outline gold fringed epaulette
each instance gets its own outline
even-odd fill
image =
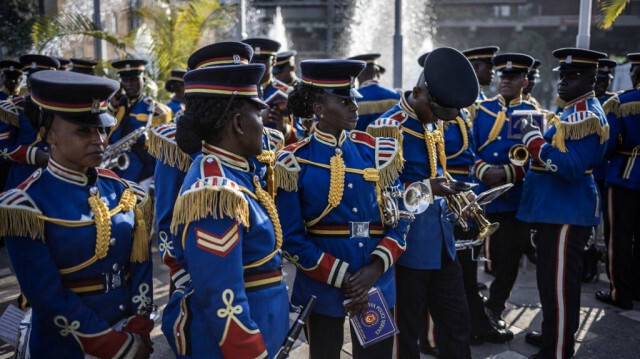
[[[7,124],[15,127],[19,127],[19,113],[15,105],[12,101],[0,101],[0,122],[3,122]]]
[[[308,137],[303,140],[288,146],[283,150],[276,154],[276,162],[274,166],[274,186],[276,191],[281,188],[288,192],[297,191],[299,186],[297,186],[299,171],[300,173],[301,168],[295,156],[295,152],[309,143],[311,137]]]
[[[556,106],[562,108],[564,108],[567,102],[559,97],[560,96],[557,96],[555,102]]]
[[[399,121],[389,118],[379,118],[373,122],[367,127],[366,132],[370,135],[377,138],[379,137],[392,138],[402,144],[402,140],[401,125]]]
[[[0,195],[0,237],[7,236],[16,236],[44,240],[45,222],[43,218],[42,213],[37,207],[35,203],[27,193],[19,189],[12,189]]]
[[[190,156],[181,150],[173,139],[175,136],[176,129],[175,124],[167,124],[152,128],[149,132],[148,151],[150,155],[168,165],[177,168],[183,172],[187,172],[192,164],[192,160]]]
[[[405,161],[402,154],[402,148],[400,142],[392,138],[376,138],[376,157],[375,161],[379,176],[378,183],[381,188],[385,188],[393,184],[393,183],[398,177],[404,166]]]
[[[383,100],[362,101],[358,103],[358,112],[360,116],[364,115],[375,114],[383,114],[399,102],[397,99],[381,99]]]
[[[620,104],[618,96],[616,95],[617,96],[613,96],[606,101],[602,106],[604,111],[606,115],[613,114],[617,116],[618,117]]]
[[[247,201],[237,184],[229,179],[222,177],[207,177],[196,182],[189,189],[179,196],[175,203],[172,221],[170,230],[172,234],[177,235],[179,226],[211,216],[214,219],[220,219],[226,217],[238,220],[245,227],[249,228],[249,210]]]
[[[634,102],[630,102],[622,104],[619,105],[618,114],[619,117],[625,117],[633,115],[637,115],[640,114],[640,101],[636,101]]]
[[[545,114],[545,118],[546,128],[548,128],[553,125],[557,125],[560,121],[560,119],[556,114],[552,112],[549,112]],[[543,131],[544,131],[544,129],[540,129]]]
[[[609,136],[609,124],[602,125],[600,119],[595,115],[579,122],[572,123],[563,121],[556,124],[556,132],[553,137],[551,145],[557,148],[561,152],[568,152],[565,142],[567,140],[578,140],[593,134],[597,134],[600,139],[600,144],[602,144],[608,140]]]

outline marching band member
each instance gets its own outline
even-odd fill
[[[115,143],[137,129],[148,125],[153,126],[169,122],[171,111],[167,106],[156,101],[143,93],[144,85],[144,75],[146,60],[132,59],[112,61],[111,65],[117,70],[124,93],[118,92],[110,99],[109,109],[116,118],[117,122],[115,126],[110,129],[109,138],[111,144]],[[123,178],[140,183],[143,187],[148,188],[151,182],[154,171],[155,161],[146,151],[146,136],[140,136],[127,154],[129,160],[127,165],[122,168],[114,168],[114,172]]]
[[[184,84],[183,77],[186,72],[185,70],[172,70],[170,74],[170,79],[165,82],[165,89],[169,92],[174,93],[171,99],[171,101],[166,104],[172,111],[171,118],[174,119],[178,116],[181,115],[184,110],[185,105],[184,92]]]
[[[498,46],[488,46],[482,47],[473,48],[462,51],[462,52],[472,65],[478,79],[479,87],[478,100],[482,101],[488,99],[488,98],[484,92],[484,88],[490,86],[493,80],[494,74],[492,59],[500,49]]]
[[[461,269],[457,259],[452,225],[446,218],[446,201],[442,196],[456,194],[453,190],[446,186],[447,180],[442,176],[446,162],[442,131],[435,126],[439,120],[453,121],[459,113],[459,109],[472,105],[478,95],[478,84],[471,65],[464,55],[452,48],[442,47],[430,52],[424,61],[424,69],[412,91],[404,93],[398,104],[369,126],[367,131],[375,135],[388,133],[389,128],[402,131],[402,151],[407,161],[399,177],[405,187],[415,182],[422,182],[429,188],[431,203],[424,213],[416,215],[407,237],[407,249],[396,263],[396,283],[398,295],[396,311],[399,333],[398,358],[419,358],[418,338],[424,333],[427,306],[435,324],[438,348],[443,358],[470,358],[470,317],[465,295]]]
[[[70,58],[72,67],[69,71],[74,72],[90,75],[95,75],[95,69],[97,65],[97,61],[92,60],[75,58]]]
[[[537,110],[535,104],[522,99],[522,90],[528,84],[527,74],[534,61],[529,55],[514,53],[505,53],[494,56],[492,61],[499,74],[499,94],[493,98],[480,102],[473,123],[474,140],[477,147],[477,157],[475,169],[475,176],[480,182],[479,192],[507,183],[514,183],[514,187],[503,196],[488,204],[486,208],[487,218],[492,222],[500,222],[500,228],[491,235],[490,249],[493,273],[495,278],[490,287],[490,294],[486,305],[487,313],[495,327],[504,329],[506,325],[501,317],[517,277],[520,258],[529,246],[530,237],[529,226],[516,218],[522,187],[522,183],[526,170],[525,166],[513,164],[508,157],[513,146],[521,144],[519,128],[509,119],[514,110]]]
[[[0,100],[4,101],[10,98],[18,95],[20,90],[18,87],[20,78],[23,73],[21,64],[19,62],[11,60],[4,60],[0,62],[0,84],[2,87],[0,90]]]
[[[183,152],[191,154],[201,151],[187,173],[174,209],[171,232],[182,244],[174,246],[177,262],[190,274],[191,280],[184,288],[176,288],[164,312],[162,329],[178,358],[258,358],[275,355],[288,331],[288,297],[282,278],[282,259],[280,252],[282,233],[275,205],[271,196],[264,190],[255,165],[249,158],[261,155],[263,127],[258,113],[266,106],[258,97],[257,86],[265,68],[259,64],[207,67],[188,71],[185,77],[186,112],[177,123],[176,142]]]
[[[121,179],[111,171],[95,168],[101,163],[106,144],[106,128],[115,124],[115,119],[106,112],[107,99],[119,88],[117,81],[68,72],[42,71],[31,76],[31,94],[34,104],[41,108],[42,126],[39,133],[51,147],[51,156],[46,168],[37,170],[16,188],[0,195],[0,234],[5,236],[8,252],[22,290],[33,309],[32,323],[28,346],[30,357],[83,358],[87,355],[100,358],[148,358],[153,349],[149,335],[154,323],[147,317],[152,305],[152,268],[148,238],[151,200],[137,184]]]
[[[377,61],[381,54],[374,53],[354,56],[349,58],[351,60],[358,60],[365,61],[367,65],[358,77],[359,86],[358,90],[362,97],[357,99],[359,118],[356,126],[356,130],[365,131],[368,125],[378,118],[396,104],[400,98],[400,94],[394,90],[380,85],[379,83],[381,68]]]
[[[295,57],[298,51],[292,50],[276,53],[276,61],[273,67],[272,72],[274,76],[278,80],[284,83],[288,86],[292,88],[299,82],[299,80],[295,72],[296,68],[295,63]]]
[[[11,164],[5,186],[7,190],[15,187],[23,181],[38,168],[45,168],[49,157],[47,145],[38,138],[37,120],[39,116],[37,108],[31,100],[30,95],[12,98],[0,103],[0,153],[2,153],[2,160]],[[42,70],[55,70],[59,68],[58,59],[48,56],[33,54],[28,54],[20,57],[20,62],[27,77],[27,85],[30,86],[29,79],[32,74]]]
[[[610,160],[605,179],[608,187],[606,190],[608,219],[610,230],[607,239],[608,256],[607,261],[610,277],[610,291],[596,291],[596,299],[623,309],[631,309],[633,305],[632,300],[640,299],[640,273],[638,269],[640,265],[639,249],[640,245],[640,232],[637,225],[639,211],[638,200],[640,193],[640,167],[636,164],[640,145],[640,53],[631,53],[626,56],[631,63],[631,78],[634,89],[612,98],[606,104],[607,118],[611,127],[611,134],[607,154]]]
[[[534,59],[534,62],[527,74],[528,84],[523,89],[523,99],[533,103],[536,107],[541,108],[539,101],[534,97],[533,98],[532,92],[535,86],[540,80],[540,76],[539,67],[541,64],[541,60]]]
[[[525,338],[528,342],[541,347],[540,351],[529,358],[570,358],[574,353],[574,337],[579,325],[582,253],[594,226],[600,222],[599,194],[591,172],[593,166],[601,161],[605,153],[606,142],[609,137],[609,127],[603,110],[593,91],[598,60],[607,56],[603,53],[577,48],[556,49],[553,54],[559,61],[558,95],[566,103],[560,118],[552,121],[543,135],[536,125],[525,122],[522,126],[523,140],[531,156],[531,165],[525,179],[517,218],[522,221],[530,222],[536,230],[535,242],[537,251],[536,275],[543,315],[542,332],[529,332]]]
[[[301,63],[301,81],[289,96],[289,109],[294,116],[319,119],[313,135],[279,152],[275,168],[277,193],[276,200],[283,231],[285,256],[298,267],[291,299],[293,304],[300,305],[312,294],[318,297],[317,304],[307,323],[306,331],[312,358],[339,358],[343,342],[343,325],[346,311],[353,314],[366,308],[369,290],[374,286],[379,287],[390,307],[395,305],[395,287],[392,266],[404,250],[408,219],[401,219],[395,228],[383,226],[379,201],[382,189],[392,185],[399,185],[397,178],[403,162],[398,142],[392,139],[372,137],[364,132],[351,131],[356,125],[358,107],[353,99],[360,96],[354,88],[354,80],[365,66],[365,62],[349,60],[306,60]],[[353,358],[391,358],[394,338],[390,337],[365,348],[361,347],[352,329]],[[344,299],[352,299],[352,303],[343,308]]]
[[[176,128],[175,122],[154,127],[150,132],[149,152],[157,161],[154,176],[156,195],[155,207],[156,221],[158,228],[158,248],[163,262],[170,268],[171,286],[171,293],[175,287],[184,286],[190,277],[186,272],[176,261],[174,247],[180,244],[169,231],[175,202],[184,179],[193,159],[198,155],[200,151],[189,155],[182,151],[175,142]],[[235,64],[248,64],[252,56],[253,50],[249,45],[239,42],[220,42],[203,47],[192,54],[188,60],[188,67],[192,70],[205,67],[230,65]],[[265,127],[263,131],[263,153],[256,158],[249,159],[257,166],[256,172],[265,181],[268,190],[273,191],[273,171],[269,169],[273,164],[276,151],[282,148],[283,136],[279,131]]]

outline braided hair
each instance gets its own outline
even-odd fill
[[[288,104],[287,106],[290,113],[294,116],[302,118],[310,118],[314,116],[314,113],[312,105],[315,102],[323,102],[325,93],[325,91],[319,88],[310,86],[303,83],[299,83],[294,86],[293,90],[288,97]]]

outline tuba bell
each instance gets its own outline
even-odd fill
[[[508,153],[508,157],[511,163],[517,166],[524,166],[528,162],[530,155],[528,150],[525,145],[521,144],[516,144],[510,148]]]
[[[447,203],[447,209],[451,211],[456,221],[464,231],[468,231],[470,229],[463,214],[468,206],[473,215],[479,230],[478,238],[480,239],[488,237],[500,227],[498,222],[491,223],[483,216],[481,207],[476,203],[470,206],[469,205],[477,196],[470,190],[468,191],[462,191],[446,197]],[[455,181],[448,172],[445,171],[445,177],[450,181]]]

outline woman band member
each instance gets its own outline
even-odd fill
[[[301,62],[302,78],[289,96],[289,110],[295,116],[306,118],[317,117],[319,121],[313,135],[279,152],[275,168],[277,193],[276,199],[285,239],[284,252],[298,267],[292,295],[292,303],[302,305],[310,295],[317,295],[318,302],[307,323],[307,336],[310,346],[311,358],[339,358],[343,340],[343,325],[345,312],[356,313],[367,307],[368,292],[374,285],[380,288],[390,308],[395,304],[395,287],[392,266],[405,249],[405,237],[409,220],[401,219],[395,228],[384,227],[379,202],[381,190],[391,185],[399,185],[397,178],[403,162],[397,141],[386,138],[375,138],[363,132],[353,130],[358,120],[357,106],[354,99],[360,95],[353,87],[354,80],[365,66],[365,62],[350,60],[309,60]],[[364,349],[357,341],[352,330],[353,358],[391,358],[394,339],[389,338]],[[343,308],[344,299],[352,299],[351,304]]]
[[[171,231],[180,241],[174,246],[177,262],[191,275],[191,281],[183,288],[177,288],[166,307],[163,318],[163,330],[178,358],[261,358],[275,355],[288,331],[288,297],[282,278],[280,247],[282,242],[282,232],[272,197],[263,188],[255,162],[248,159],[261,154],[263,146],[263,127],[259,114],[266,105],[258,97],[257,86],[265,68],[261,63],[200,68],[185,74],[186,112],[177,123],[176,142],[185,153],[191,154],[200,151],[187,173],[174,209]]]
[[[116,81],[71,72],[41,71],[30,76],[32,101],[41,108],[41,136],[51,149],[48,167],[37,170],[16,188],[0,195],[0,236],[5,236],[8,251],[22,290],[33,309],[32,326],[28,347],[31,357],[83,358],[87,355],[102,358],[148,358],[153,349],[149,334],[154,324],[148,317],[152,304],[152,265],[149,259],[148,224],[150,201],[147,195],[137,184],[120,179],[111,171],[95,168],[101,163],[107,142],[106,128],[115,124],[116,120],[106,112],[107,99],[120,87]]]

